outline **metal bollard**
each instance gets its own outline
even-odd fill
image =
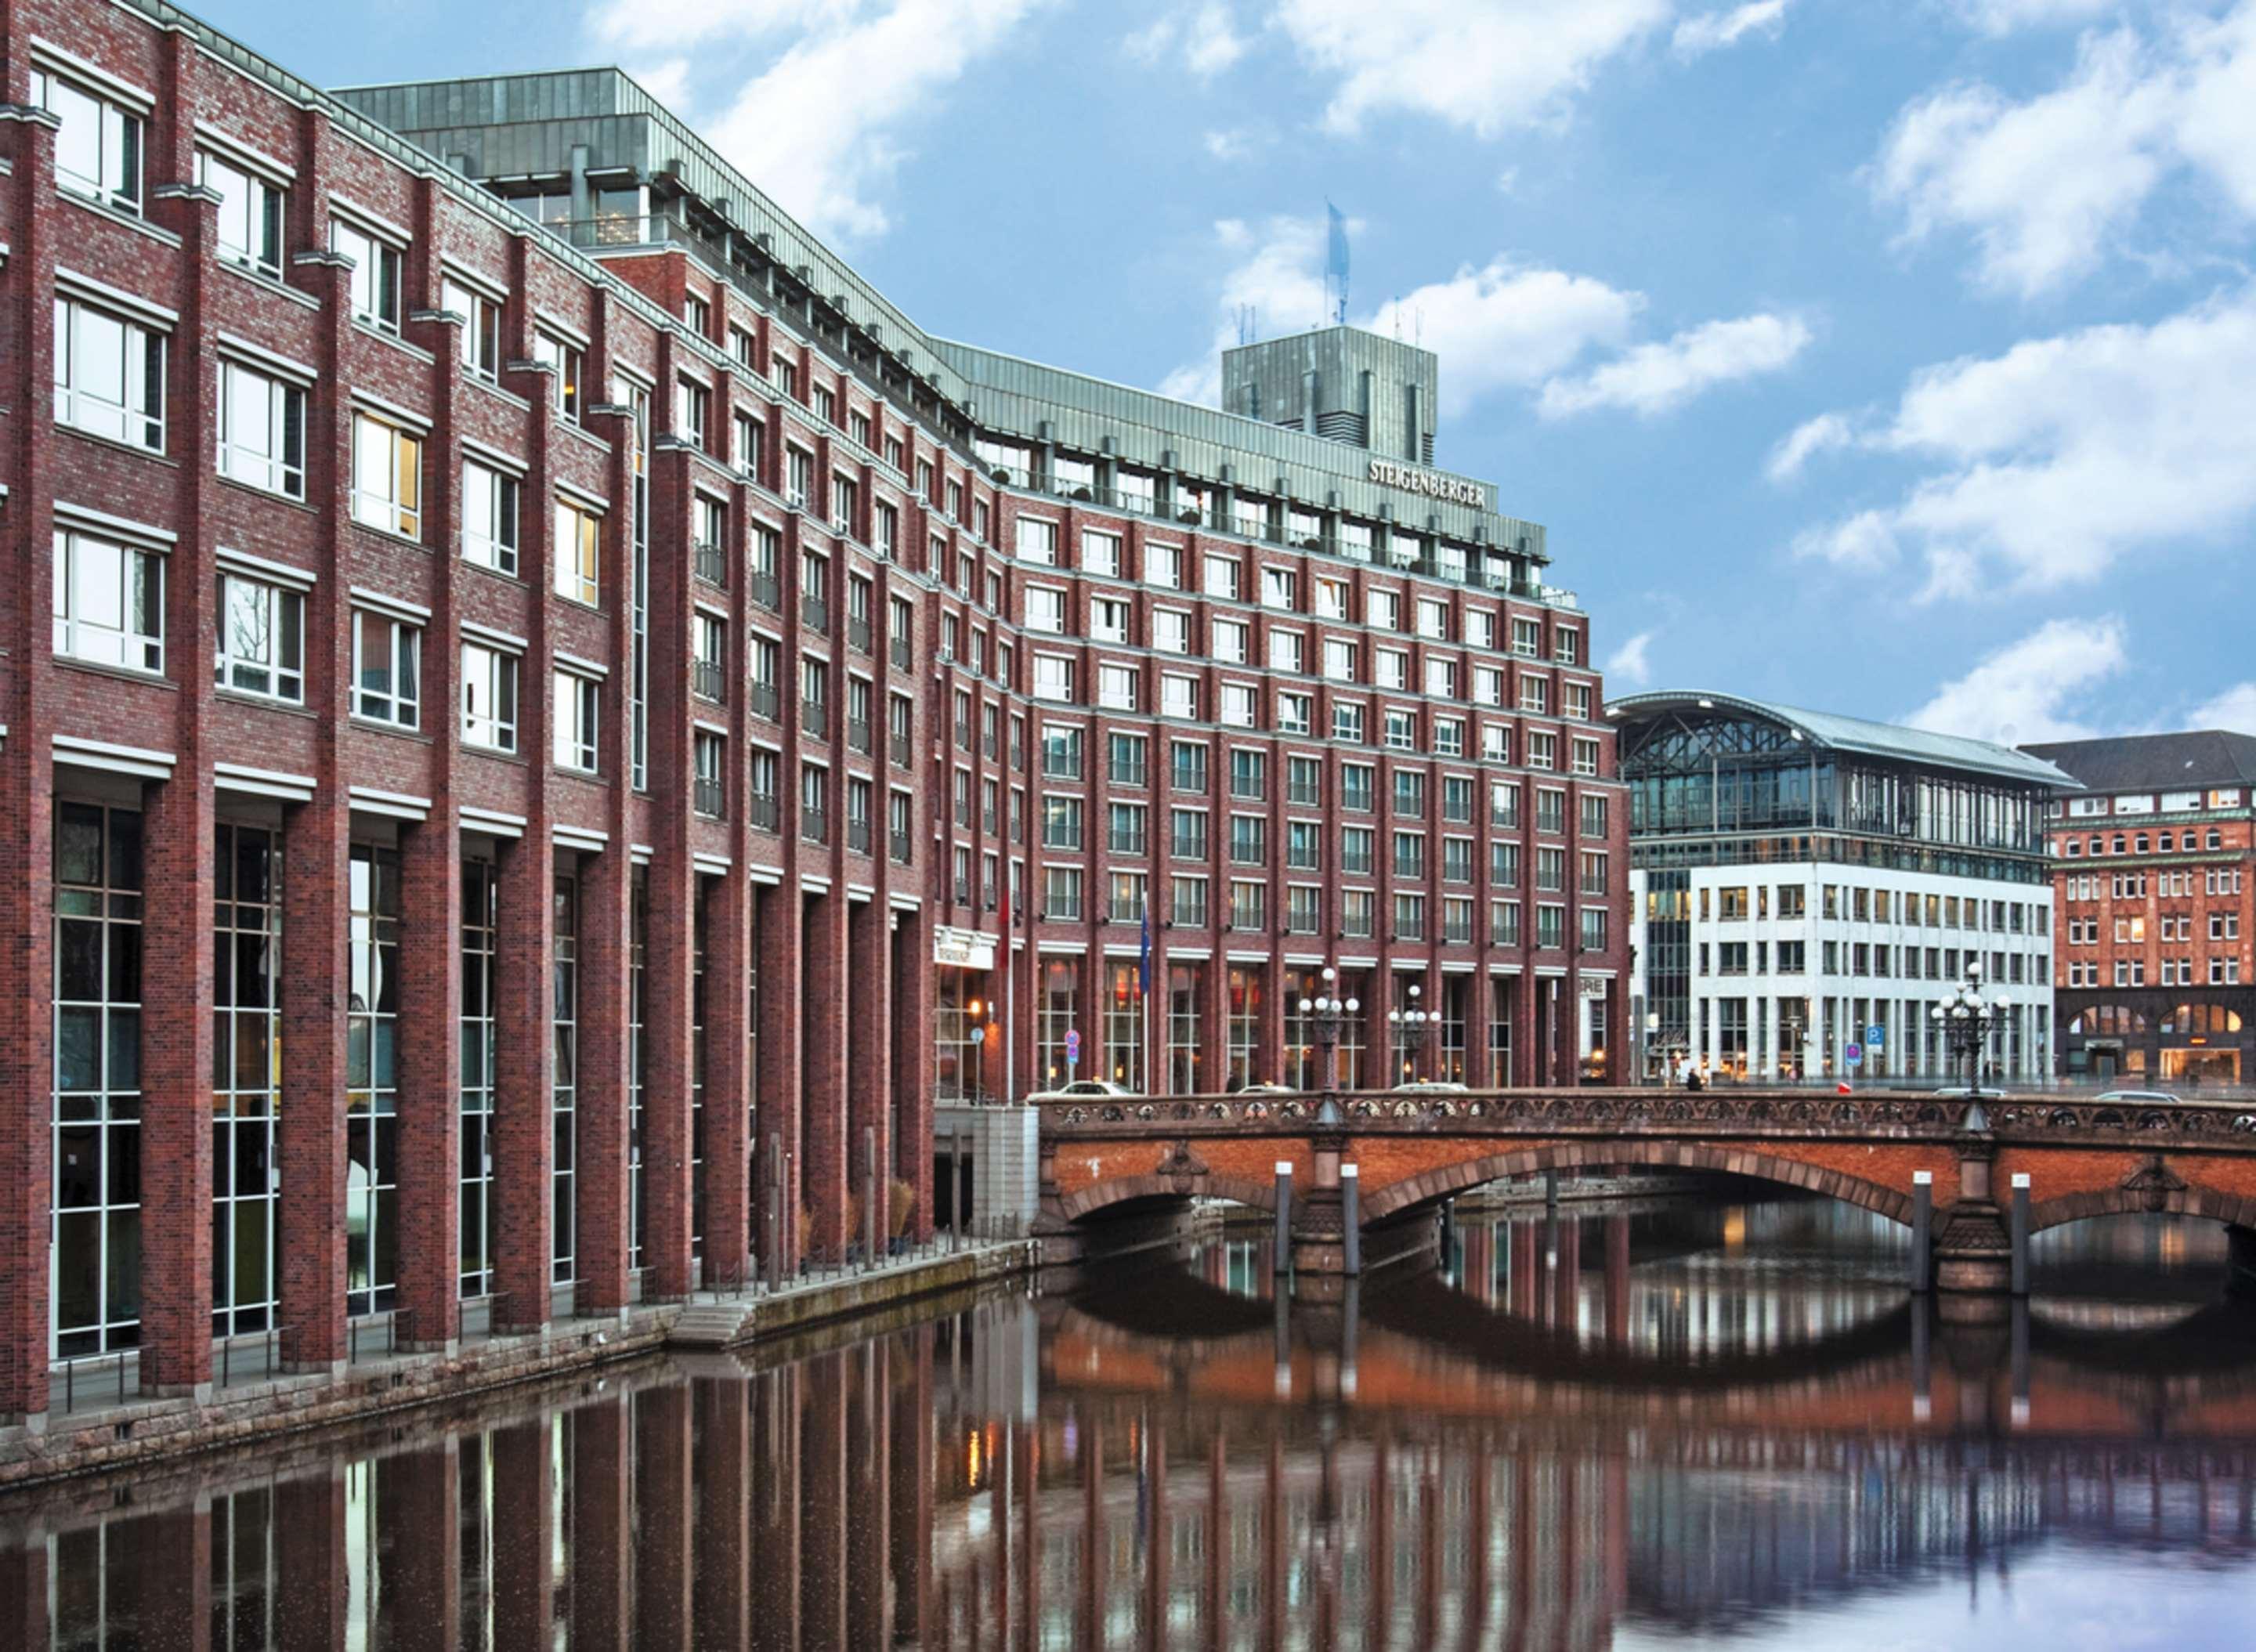
[[[1274,1164],[1276,1195],[1273,1271],[1278,1275],[1287,1275],[1291,1273],[1292,1253],[1291,1224],[1292,1220],[1293,1164],[1288,1161],[1276,1161]]]
[[[1362,1252],[1359,1226],[1359,1166],[1351,1161],[1340,1167],[1343,1213],[1343,1266],[1344,1274],[1351,1279],[1362,1273]]]
[[[2011,1255],[2011,1292],[2016,1297],[2026,1297],[2029,1291],[2029,1261],[2031,1178],[2028,1173],[2014,1173],[2012,1178],[2012,1202],[2010,1217]]]
[[[1909,1264],[1909,1288],[1915,1293],[1924,1293],[1928,1290],[1931,1263],[1930,1233],[1933,1200],[1932,1172],[1918,1171],[1914,1175],[1914,1204],[1911,1255]]]

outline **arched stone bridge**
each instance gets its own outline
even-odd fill
[[[1294,1164],[1295,1257],[1315,1273],[1336,1267],[1341,1225],[1340,1164],[1357,1166],[1363,1227],[1382,1226],[1488,1182],[1549,1171],[1639,1167],[1729,1173],[1827,1195],[1908,1225],[1918,1173],[1932,1176],[1938,1284],[1999,1282],[1998,1267],[1951,1270],[1954,1254],[2003,1259],[2006,1237],[1998,1207],[2016,1173],[2030,1176],[2032,1232],[2090,1217],[2132,1211],[2171,1211],[2213,1218],[2251,1233],[2235,1257],[2256,1259],[2256,1102],[2133,1105],[2041,1092],[1984,1098],[1980,1114],[1963,1098],[1879,1091],[1851,1094],[1745,1088],[1702,1091],[1585,1088],[1530,1091],[1271,1093],[1144,1098],[1075,1098],[1040,1104],[1042,1232],[1068,1240],[1092,1219],[1206,1197],[1274,1210],[1276,1163]]]

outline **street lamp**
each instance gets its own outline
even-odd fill
[[[1360,1004],[1354,997],[1340,998],[1337,990],[1337,969],[1326,964],[1321,971],[1322,985],[1316,996],[1301,998],[1298,1002],[1299,1013],[1308,1022],[1321,1052],[1322,1089],[1328,1092],[1337,1089],[1336,1049],[1343,1019],[1359,1013]]]
[[[1419,1077],[1424,1047],[1439,1019],[1437,1013],[1421,1008],[1421,985],[1413,983],[1406,989],[1409,1008],[1390,1010],[1388,1018],[1395,1044],[1398,1072],[1407,1067],[1411,1078]]]
[[[1969,1091],[1978,1096],[1980,1090],[1980,1060],[1992,1029],[2011,1013],[2011,1000],[2003,992],[1986,1000],[1982,994],[1983,969],[1978,958],[1968,960],[1963,978],[1953,987],[1950,996],[1930,1009],[1930,1020],[1943,1032],[1954,1062],[1964,1061]]]

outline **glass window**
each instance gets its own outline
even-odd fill
[[[218,472],[231,479],[296,499],[305,497],[305,394],[302,389],[233,362],[223,362],[220,367],[218,453]]]
[[[351,258],[355,264],[349,280],[352,314],[355,321],[396,334],[399,328],[399,286],[400,257],[398,250],[341,217],[331,218],[331,251]]]
[[[419,626],[363,609],[354,612],[354,713],[362,717],[413,730],[419,724]]]
[[[464,318],[459,342],[459,357],[465,370],[481,378],[492,380],[497,374],[500,348],[501,304],[478,291],[452,279],[442,281],[441,308]]]
[[[352,511],[356,521],[409,538],[420,538],[420,437],[391,423],[356,411],[353,426],[354,466]]]
[[[552,759],[557,766],[590,773],[597,771],[600,685],[596,680],[570,671],[558,670],[553,674],[552,729]]]
[[[281,247],[285,192],[262,177],[205,152],[198,152],[198,180],[221,195],[217,231],[222,258],[278,279],[282,272]]]
[[[582,381],[585,371],[584,353],[580,348],[545,333],[535,333],[532,358],[554,367],[553,393],[557,412],[575,424],[581,420],[582,410]]]
[[[162,557],[152,552],[102,537],[59,529],[53,535],[53,647],[56,654],[154,674],[164,671],[163,636],[164,579]]]
[[[166,340],[164,335],[67,297],[54,300],[53,418],[60,424],[158,453],[165,448],[165,382]]]
[[[57,116],[61,123],[54,138],[54,164],[58,185],[73,193],[137,215],[141,212],[144,122],[140,116],[99,95],[36,69],[30,77],[31,102]]]
[[[586,605],[596,606],[599,599],[599,555],[601,516],[560,498],[553,504],[553,587],[557,594]]]
[[[300,592],[227,572],[219,576],[218,631],[215,676],[219,685],[236,691],[297,702],[304,698],[303,599]]]
[[[513,752],[517,748],[517,696],[519,661],[516,655],[482,644],[465,642],[462,650],[462,737],[466,744],[503,752]]]
[[[464,464],[462,554],[468,561],[513,577],[518,569],[519,480],[473,461]]]

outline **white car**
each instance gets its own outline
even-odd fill
[[[2175,1094],[2156,1091],[2121,1089],[2103,1091],[2093,1099],[2099,1102],[2145,1105],[2182,1105],[2182,1098]]]
[[[1058,1100],[1098,1098],[1132,1098],[1138,1093],[1112,1082],[1096,1078],[1077,1079],[1056,1089],[1034,1094],[1027,1098],[1033,1103]]]
[[[1432,1080],[1419,1080],[1402,1084],[1392,1087],[1392,1093],[1470,1093],[1465,1084],[1451,1081]]]

